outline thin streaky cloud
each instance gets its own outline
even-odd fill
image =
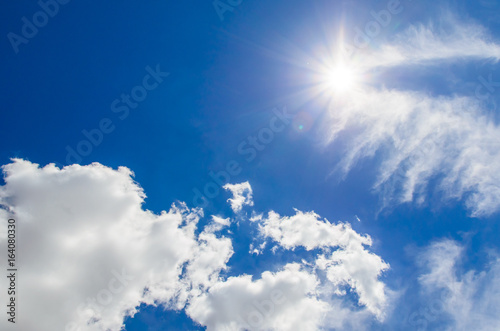
[[[478,24],[463,22],[449,14],[440,22],[426,25],[422,24],[412,25],[404,31],[394,36],[392,40],[382,46],[377,50],[368,52],[360,65],[361,69],[368,70],[378,67],[387,67],[417,65],[432,65],[445,60],[449,63],[450,61],[479,60],[490,60],[497,63],[500,59],[500,45],[485,28]]]
[[[422,91],[409,91],[363,86],[332,102],[329,113],[330,121],[325,125],[326,141],[331,143],[344,133],[349,136],[341,160],[335,169],[345,176],[359,160],[379,155],[378,176],[373,188],[381,194],[382,208],[405,202],[425,203],[429,189],[440,191],[444,201],[465,199],[465,203],[472,216],[482,217],[491,215],[500,209],[500,154],[500,128],[480,98],[468,95],[434,96]],[[430,66],[444,59],[462,61],[467,61],[472,58],[500,60],[500,45],[492,41],[481,26],[455,23],[451,32],[435,32],[433,26],[414,26],[395,38],[399,43],[382,47],[371,57],[366,58],[367,67],[400,65],[405,66],[416,64]],[[435,179],[438,184],[430,188],[428,184]]]

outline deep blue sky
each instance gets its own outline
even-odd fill
[[[343,180],[332,170],[340,157],[336,144],[324,147],[319,131],[325,115],[321,102],[299,98],[296,93],[310,82],[306,62],[318,56],[317,49],[327,48],[336,28],[343,22],[347,36],[354,36],[354,27],[370,19],[370,11],[383,9],[388,1],[244,1],[220,20],[211,1],[125,1],[85,2],[73,0],[59,8],[59,12],[26,44],[21,44],[16,55],[6,35],[10,32],[20,34],[23,16],[30,17],[41,8],[36,2],[20,0],[4,3],[0,16],[0,78],[0,103],[2,118],[0,122],[0,163],[5,164],[13,157],[24,158],[42,165],[53,162],[66,166],[67,145],[74,149],[84,137],[82,130],[96,129],[103,118],[110,118],[115,127],[88,156],[82,157],[81,164],[96,162],[115,168],[122,165],[131,169],[148,196],[144,207],[158,213],[178,199],[193,207],[193,188],[202,189],[211,179],[208,172],[224,170],[228,161],[237,160],[243,169],[231,182],[249,181],[254,191],[256,209],[264,212],[272,209],[283,214],[291,214],[294,208],[314,211],[331,221],[350,221],[357,232],[370,234],[375,241],[373,250],[392,266],[384,278],[389,285],[413,276],[415,267],[409,259],[408,247],[422,247],[441,237],[462,240],[463,233],[471,233],[469,263],[475,268],[485,263],[477,253],[485,246],[499,248],[497,216],[481,219],[470,218],[462,201],[443,202],[431,198],[422,206],[403,204],[377,214],[380,199],[372,190],[377,158],[361,160]],[[405,8],[373,42],[374,48],[412,24],[436,19],[446,7],[460,16],[478,21],[494,35],[500,35],[500,20],[492,18],[500,9],[500,4],[492,3],[490,8],[471,0],[437,5],[435,1],[402,1]],[[466,64],[443,65],[440,72],[410,68],[381,73],[385,86],[412,89],[416,86],[435,95],[452,95],[455,91],[440,82],[446,69],[466,81],[475,82],[478,76],[490,72],[492,68],[473,62]],[[292,113],[307,113],[307,119],[292,123],[249,163],[238,151],[238,144],[268,125],[273,108],[284,106]],[[112,102],[142,82],[148,67],[157,67],[170,74],[122,121],[111,109]],[[127,330],[196,329],[185,315],[144,307],[136,317],[127,321]],[[237,259],[238,252],[246,252],[249,243],[235,243],[234,273],[260,273],[267,261],[243,263]],[[228,194],[222,191],[207,207],[207,213],[227,214],[229,210],[225,204]],[[397,330],[406,311],[396,309],[392,325]]]

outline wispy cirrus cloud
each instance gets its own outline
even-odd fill
[[[481,217],[490,215],[500,210],[500,128],[481,100],[470,95],[431,95],[423,91],[411,91],[396,89],[376,88],[363,86],[350,92],[334,101],[329,112],[330,120],[325,127],[329,144],[343,134],[347,137],[342,158],[336,169],[345,175],[361,159],[379,156],[378,177],[373,187],[381,194],[383,207],[404,202],[416,201],[420,203],[426,200],[429,189],[435,189],[441,193],[444,200],[455,199],[464,199],[471,215]],[[405,66],[434,66],[444,61],[468,61],[473,59],[498,61],[500,57],[500,44],[493,40],[482,26],[471,24],[462,24],[454,18],[448,18],[448,24],[412,26],[394,38],[393,42],[382,46],[362,59],[361,69],[368,70],[378,67]],[[438,183],[429,188],[431,182]]]
[[[500,209],[500,153],[500,127],[483,111],[480,101],[469,97],[432,97],[422,93],[390,90],[372,91],[365,90],[362,98],[353,98],[331,113],[331,142],[343,131],[350,130],[350,139],[346,146],[343,158],[337,169],[345,174],[361,159],[380,153],[382,159],[374,188],[382,194],[384,206],[396,203],[425,200],[430,179],[437,179],[438,184],[436,188],[443,193],[445,199],[464,199],[473,216],[488,216]]]
[[[412,25],[404,31],[394,36],[392,40],[373,51],[360,63],[360,67],[366,69],[377,67],[384,67],[418,65],[432,65],[444,60],[448,61],[458,61],[478,59],[489,59],[496,62],[500,59],[500,45],[483,26],[472,22],[463,22],[449,12],[444,12],[440,21],[426,25],[422,24]]]
[[[437,318],[443,319],[450,318],[445,326],[445,330],[483,330],[488,331],[498,330],[500,319],[497,313],[500,302],[500,260],[496,252],[490,259],[484,270],[466,270],[461,263],[465,252],[465,247],[455,241],[446,239],[435,242],[424,249],[419,257],[419,261],[424,271],[419,278],[425,297],[431,298],[445,291],[434,310],[442,316],[432,316],[432,320],[425,319],[426,315],[418,315],[412,321],[415,326],[425,329]]]

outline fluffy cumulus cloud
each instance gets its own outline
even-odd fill
[[[283,217],[272,211],[260,220],[260,232],[265,237],[269,237],[285,249],[292,249],[301,246],[308,250],[321,249],[321,253],[317,257],[314,263],[319,270],[325,271],[330,285],[334,286],[334,293],[341,295],[345,293],[343,286],[347,285],[359,295],[359,304],[366,306],[368,310],[383,319],[387,301],[385,285],[378,278],[384,270],[388,269],[389,265],[378,256],[368,251],[365,247],[372,244],[371,237],[363,236],[355,232],[348,223],[332,224],[313,212],[306,213],[296,210],[296,215],[289,217]]]
[[[259,280],[253,281],[251,276],[247,275],[232,277],[214,286],[205,294],[195,299],[188,309],[188,313],[196,320],[207,326],[209,330],[318,330],[324,315],[328,310],[328,304],[315,296],[318,281],[315,275],[301,269],[300,264],[289,264],[276,273],[264,272]]]
[[[241,211],[242,207],[246,205],[249,206],[253,206],[253,194],[252,189],[249,182],[245,182],[238,184],[227,184],[222,187],[227,190],[229,190],[232,194],[234,198],[227,199],[233,211],[237,212]]]
[[[314,213],[297,212],[293,217],[281,217],[273,212],[253,224],[260,226],[261,231],[283,249],[292,249],[297,246],[321,250],[321,254],[312,261],[298,261],[281,265],[276,260],[276,268],[257,275],[224,276],[233,252],[230,228],[233,224],[230,218],[209,216],[204,227],[199,230],[199,220],[204,217],[201,209],[190,209],[182,202],[159,214],[143,209],[145,195],[128,168],[122,167],[115,170],[96,163],[88,166],[72,165],[60,169],[51,164],[43,167],[28,161],[17,159],[4,167],[5,185],[0,188],[1,217],[16,219],[18,226],[18,261],[20,270],[18,301],[23,308],[15,327],[27,330],[121,330],[125,316],[133,316],[140,304],[161,305],[169,309],[183,310],[196,322],[212,330],[314,330],[326,327],[342,329],[351,324],[353,315],[366,320],[381,316],[385,300],[385,287],[378,278],[387,265],[376,255],[365,250],[372,243],[368,236],[359,235],[346,224],[331,224]],[[353,288],[360,298],[354,303],[346,299],[345,286]],[[241,187],[250,195],[252,187],[247,183],[233,185],[238,196]],[[0,247],[6,250],[6,233],[3,227],[0,236]],[[1,329],[9,330],[12,326],[3,319]],[[7,302],[6,292],[0,292],[0,301]],[[296,226],[303,234],[296,233],[289,225]],[[6,289],[7,283],[4,277],[0,285]],[[242,217],[238,208],[235,217]]]
[[[361,236],[352,229],[349,224],[340,223],[338,224],[331,224],[326,220],[322,220],[319,215],[313,212],[305,213],[295,209],[296,214],[289,217],[282,217],[278,214],[272,211],[268,213],[267,217],[261,218],[260,231],[264,236],[271,238],[283,247],[287,249],[292,249],[298,246],[302,246],[309,250],[321,247],[337,246],[346,247],[349,245],[354,246],[358,246],[362,244],[371,245],[371,239],[366,236]]]
[[[454,199],[459,200],[464,199],[467,207],[473,216],[488,216],[500,210],[500,153],[500,128],[480,97],[474,96],[477,86],[472,87],[469,95],[434,96],[422,91],[364,87],[361,85],[333,103],[327,128],[328,134],[327,141],[331,143],[344,133],[348,136],[343,157],[337,169],[345,174],[361,159],[379,156],[376,160],[381,160],[375,187],[381,194],[384,207],[396,203],[413,201],[424,202],[429,189],[440,191],[445,200]],[[366,56],[363,69],[368,71],[377,67],[413,66],[436,67],[442,61],[463,61],[477,59],[495,61],[500,60],[500,44],[491,39],[485,30],[478,25],[462,24],[448,17],[448,25],[440,24],[440,30],[434,26],[414,26],[397,36],[392,44],[388,44]],[[481,86],[480,96],[498,87],[498,83],[490,82],[488,86]],[[429,182],[437,183],[429,188]]]
[[[425,270],[419,278],[423,291],[424,296],[431,301],[426,313],[415,312],[410,317],[410,324],[422,330],[434,327],[435,321],[444,320],[449,321],[440,329],[449,330],[478,330],[491,331],[498,330],[500,323],[500,318],[498,314],[498,307],[500,303],[500,259],[497,253],[490,253],[489,262],[482,271],[465,269],[461,264],[466,248],[453,240],[443,240],[432,244],[423,251],[419,258],[419,262]]]
[[[60,170],[51,164],[43,168],[27,161],[17,160],[3,167],[6,185],[1,188],[0,194],[1,202],[6,212],[18,221],[18,261],[22,275],[19,279],[18,303],[22,304],[23,316],[19,317],[16,327],[28,330],[119,330],[125,316],[133,314],[140,302],[152,303],[159,299],[164,302],[170,300],[181,286],[179,279],[183,264],[188,263],[188,275],[197,283],[208,284],[215,269],[223,267],[225,261],[231,253],[231,242],[223,238],[215,238],[211,233],[202,233],[198,238],[195,234],[196,225],[202,213],[198,210],[191,210],[181,204],[157,215],[141,208],[145,194],[133,180],[131,171],[124,167],[114,170],[98,164],[86,166],[72,165]],[[4,235],[0,243],[4,249],[6,244]],[[5,303],[6,297],[2,291],[1,300]]]

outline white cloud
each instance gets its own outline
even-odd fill
[[[230,219],[212,215],[207,225],[197,232],[199,218],[204,217],[201,209],[190,209],[180,203],[157,215],[143,208],[145,193],[132,177],[133,173],[123,166],[115,170],[96,163],[88,166],[73,165],[60,169],[51,164],[42,168],[36,164],[18,159],[3,167],[6,185],[0,187],[0,213],[3,218],[14,217],[18,223],[19,315],[14,329],[37,330],[120,330],[125,317],[134,314],[141,303],[185,311],[194,321],[207,326],[209,330],[267,329],[272,330],[320,329],[325,327],[343,329],[349,326],[358,330],[375,315],[380,317],[384,308],[385,288],[378,278],[387,265],[377,256],[366,251],[364,246],[371,244],[371,238],[357,234],[348,224],[332,225],[315,214],[296,211],[296,216],[281,218],[273,211],[267,219],[254,215],[252,225],[272,228],[273,237],[287,249],[302,245],[308,249],[323,248],[321,257],[308,262],[290,263],[280,267],[280,261],[276,261],[276,272],[264,271],[256,281],[247,275],[225,278],[223,274],[233,253],[232,239],[218,232],[230,225]],[[359,296],[359,306],[353,304],[339,288],[352,287]],[[3,228],[0,237],[0,249],[6,250],[6,234]],[[14,327],[3,319],[0,323],[1,329],[10,330]],[[288,226],[287,222],[306,232],[301,235]],[[6,292],[1,291],[0,301],[7,302]],[[243,188],[251,194],[251,187],[247,182]],[[7,288],[6,278],[2,278],[0,286]],[[258,248],[264,252],[265,242]]]
[[[382,272],[390,267],[380,257],[367,251],[364,246],[370,246],[372,242],[370,237],[360,235],[353,230],[350,225],[346,223],[332,224],[313,212],[306,213],[296,210],[296,215],[289,217],[282,217],[278,214],[271,211],[266,218],[261,219],[260,232],[265,237],[270,237],[285,249],[293,249],[300,245],[308,250],[317,249],[323,249],[323,253],[316,258],[315,265],[320,269],[326,271],[327,278],[335,288],[335,294],[344,295],[343,286],[347,285],[358,293],[360,305],[366,306],[368,310],[377,315],[379,319],[383,319],[387,301],[385,285],[378,279]],[[337,248],[332,253],[329,248]]]
[[[452,240],[442,240],[431,245],[421,254],[420,259],[421,266],[426,266],[426,272],[420,276],[419,280],[423,287],[426,296],[431,297],[440,291],[445,294],[432,307],[430,318],[426,315],[418,315],[413,320],[414,324],[418,324],[423,327],[431,326],[432,322],[439,317],[451,317],[451,321],[445,330],[455,330],[460,331],[473,330],[496,331],[500,323],[500,318],[498,314],[498,307],[500,303],[500,259],[496,253],[483,271],[471,270],[465,270],[462,266],[461,262],[464,252],[464,247]],[[441,314],[447,314],[447,316],[437,316]]]
[[[228,190],[232,193],[233,197],[227,200],[230,202],[231,207],[234,212],[239,212],[244,205],[253,206],[253,198],[252,193],[253,195],[252,189],[248,181],[238,184],[227,184],[222,187],[227,190]]]
[[[500,60],[500,47],[485,29],[477,24],[460,21],[450,13],[443,13],[441,21],[436,24],[422,25],[412,25],[405,31],[395,36],[393,41],[383,45],[378,49],[374,51],[360,64],[363,68],[386,67],[405,65],[429,65],[443,60],[452,61],[466,58],[475,59],[490,59],[494,61]]]
[[[464,199],[467,207],[473,216],[488,216],[498,211],[500,207],[500,128],[478,98],[457,95],[445,96],[433,96],[423,92],[380,89],[365,87],[352,91],[335,101],[330,112],[330,121],[326,124],[327,140],[330,144],[342,134],[348,137],[342,159],[337,168],[345,175],[351,170],[359,159],[373,157],[376,153],[381,162],[375,187],[381,194],[384,207],[397,203],[415,201],[420,203],[425,201],[429,189],[437,189],[443,193],[444,200],[455,199]],[[488,38],[487,33],[479,26],[454,21],[446,28],[439,31],[431,25],[427,27],[420,26],[412,27],[397,37],[394,44],[386,45],[364,58],[367,69],[379,66],[414,65],[426,66],[439,64],[441,60],[490,59],[500,60],[500,45]],[[435,178],[437,185],[428,188],[428,183]]]
[[[217,239],[211,233],[202,233],[198,241],[194,233],[200,213],[181,204],[157,215],[141,208],[145,196],[142,190],[131,178],[132,172],[124,167],[114,170],[98,164],[86,166],[74,165],[59,169],[52,165],[41,168],[27,161],[17,160],[4,167],[6,185],[0,189],[0,202],[18,222],[17,245],[19,271],[18,286],[18,318],[15,328],[26,330],[120,330],[125,315],[132,314],[141,302],[153,303],[153,298],[167,303],[180,289],[179,277],[183,264],[189,262],[188,272],[193,281],[202,284],[210,283],[215,270],[223,267],[224,262],[232,252],[230,241],[224,238]],[[5,318],[0,323],[3,330],[10,330]],[[1,290],[0,301],[7,302],[6,292]],[[6,241],[4,236],[0,241],[2,250],[6,251]],[[2,288],[6,288],[5,277],[1,281]],[[149,292],[143,296],[143,288],[149,288]]]
[[[189,259],[186,264],[180,280],[181,285],[177,289],[175,300],[170,296],[163,295],[162,283],[156,284],[160,287],[149,287],[148,299],[143,301],[151,304],[160,302],[177,309],[182,309],[191,298],[196,297],[207,291],[212,286],[218,283],[221,270],[227,269],[226,265],[230,258],[233,254],[232,243],[231,239],[224,237],[217,237],[214,232],[220,230],[220,224],[215,221],[218,218],[214,217],[214,223],[208,225],[205,229],[198,237],[198,244],[193,250]]]
[[[327,303],[316,298],[315,293],[318,283],[316,276],[306,271],[302,270],[299,264],[288,264],[282,270],[275,273],[264,272],[259,280],[253,281],[251,276],[247,275],[232,277],[212,287],[208,292],[195,299],[187,309],[188,314],[211,330],[319,330],[323,317],[329,308]]]
[[[218,216],[212,215],[212,220],[211,224],[208,225],[206,229],[207,232],[216,232],[221,230],[225,227],[229,226],[230,224],[230,218],[223,218]]]
[[[326,220],[322,220],[319,215],[313,212],[305,213],[295,209],[296,214],[289,217],[282,217],[273,211],[269,212],[268,216],[262,219],[259,226],[261,234],[272,239],[277,242],[286,249],[292,249],[298,246],[302,246],[309,250],[317,248],[342,246],[340,247],[357,246],[361,244],[370,245],[372,240],[367,236],[361,236],[354,231],[348,223],[331,224]]]
[[[359,295],[359,304],[367,307],[368,311],[372,312],[382,321],[385,317],[385,311],[387,307],[387,296],[385,284],[378,279],[382,272],[388,269],[389,265],[384,262],[380,257],[360,247],[355,250],[336,250],[330,254],[320,255],[316,262],[318,268],[326,271],[327,278],[336,288],[336,293],[341,295],[344,291],[340,289],[344,285],[348,285]]]
[[[377,151],[383,159],[375,187],[382,193],[387,204],[395,199],[402,203],[424,198],[429,180],[439,175],[438,187],[444,194],[446,198],[460,198],[467,196],[466,204],[474,216],[490,215],[500,208],[500,188],[497,184],[500,180],[500,128],[482,111],[479,101],[465,97],[447,97],[433,98],[422,93],[391,91],[370,91],[366,90],[362,98],[353,98],[331,114],[330,140],[334,140],[342,131],[351,130],[351,135],[343,159],[339,165],[342,172],[347,173],[359,159],[373,156]]]

